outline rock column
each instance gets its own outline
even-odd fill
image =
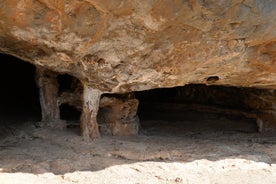
[[[257,115],[257,123],[259,130],[259,132],[266,133],[267,133],[271,132],[276,133],[276,90],[262,90],[258,89],[260,90],[255,90],[251,95],[247,95],[247,101],[252,108],[253,109],[259,113],[255,114]]]
[[[257,124],[258,126],[259,132],[265,133],[266,132],[271,132],[276,133],[276,109],[272,109],[272,110],[264,112],[258,114],[257,120]]]
[[[85,140],[88,140],[100,137],[99,129],[97,121],[97,115],[98,113],[100,100],[102,92],[96,89],[93,89],[93,88],[86,85],[84,85],[83,94],[83,108],[81,118],[81,134]]]
[[[42,115],[41,122],[42,122],[42,126],[46,125],[52,127],[56,127],[57,125],[60,121],[60,112],[58,104],[58,88],[57,73],[54,72],[43,68],[37,67],[36,74],[36,79],[37,85],[39,89],[40,102]]]

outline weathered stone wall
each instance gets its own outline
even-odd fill
[[[100,109],[98,115],[98,122],[100,127],[101,133],[109,135],[133,135],[138,133],[139,129],[139,119],[137,113],[139,102],[137,99],[133,98],[123,97],[125,98],[107,97],[103,97],[100,102]]]

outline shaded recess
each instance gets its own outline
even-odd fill
[[[59,74],[57,78],[59,86],[59,91],[60,93],[64,91],[68,91],[72,90],[72,84],[74,80],[75,80],[73,76],[66,74],[61,74],[60,76]]]
[[[14,123],[15,119],[18,123],[28,120],[40,120],[41,111],[40,107],[39,98],[39,94],[35,79],[35,66],[31,64],[9,55],[4,54],[0,54],[0,80],[1,84],[0,97],[0,116],[1,122],[5,122],[5,120],[13,120]]]
[[[249,98],[255,89],[249,88],[244,88],[220,86],[208,86],[201,84],[192,84],[181,87],[157,89],[139,92],[136,92],[136,98],[139,99],[139,106],[138,113],[141,123],[142,130],[154,133],[178,133],[180,134],[191,131],[219,131],[258,132],[258,127],[256,121],[257,115],[256,117],[257,111],[252,108]]]
[[[59,95],[58,93],[59,99],[60,117],[62,120],[66,120],[68,127],[77,126],[79,127],[82,108],[82,100],[81,96],[83,92],[83,88],[81,82],[76,78],[68,74],[59,74],[57,78],[59,86]]]
[[[60,107],[60,116],[62,120],[66,120],[69,125],[79,125],[80,121],[81,111],[74,107],[67,104],[62,104]]]

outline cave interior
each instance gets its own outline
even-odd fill
[[[140,120],[141,132],[156,133],[164,133],[181,134],[186,131],[208,131],[210,130],[221,131],[258,132],[257,118],[258,110],[253,108],[255,102],[252,102],[253,97],[263,92],[266,92],[266,89],[211,85],[199,84],[189,84],[187,85],[178,87],[154,89],[145,91],[134,92],[135,98],[139,100],[138,116]],[[41,113],[41,109],[39,101],[39,91],[36,82],[35,74],[36,70],[35,66],[10,55],[0,54],[0,78],[1,82],[0,99],[0,116],[1,122],[6,122],[10,121],[19,123],[26,120],[34,122],[40,120]],[[76,98],[74,105],[66,102],[59,104],[60,112],[60,118],[78,126],[81,115],[81,97],[74,95],[75,92],[81,93],[81,82],[72,76],[67,74],[60,74],[57,78],[59,86],[59,96],[66,94],[71,98]]]
[[[168,134],[167,133],[180,135],[186,132],[202,131],[243,132],[253,133],[258,131],[256,112],[248,103],[247,96],[255,90],[251,88],[244,88],[224,86],[208,86],[204,84],[190,84],[185,86],[170,88],[155,89],[147,91],[137,92],[135,97],[139,99],[139,103],[138,115],[140,119],[142,129],[148,130],[147,132]]]

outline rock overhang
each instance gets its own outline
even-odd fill
[[[101,95],[105,93],[119,93],[124,94],[158,88],[167,88],[192,84],[199,84],[242,87],[264,88],[271,89],[271,95],[265,96],[266,92],[256,95],[261,104],[272,99],[271,104],[261,109],[257,119],[259,126],[271,130],[270,125],[275,126],[275,107],[276,67],[276,2],[272,0],[265,1],[253,0],[224,0],[220,1],[182,0],[171,1],[123,0],[116,1],[100,0],[62,0],[58,1],[48,0],[2,0],[0,4],[0,52],[15,56],[36,66],[40,90],[40,101],[42,109],[42,119],[53,125],[60,120],[59,105],[58,87],[57,76],[61,74],[68,74],[79,79],[84,89],[78,96],[83,104],[82,108],[81,122],[82,135],[87,138],[100,137],[97,120],[97,114],[100,107]],[[122,108],[128,106],[133,99],[126,98],[126,102],[119,100]],[[134,107],[132,111],[136,114],[138,101]],[[137,132],[137,126],[133,126],[133,132]],[[138,123],[137,119],[133,115],[133,122]],[[123,117],[129,112],[121,112]],[[113,117],[112,113],[106,116]]]
[[[77,0],[63,1],[36,0],[18,1],[2,1],[0,11],[1,18],[0,25],[0,52],[10,54],[37,65],[62,73],[68,73],[78,78],[85,83],[104,92],[113,93],[124,93],[156,88],[180,86],[191,83],[199,83],[251,87],[276,88],[276,41],[276,20],[276,1],[259,1],[255,0],[247,1],[193,1],[119,1],[91,0],[83,1]],[[206,79],[216,75],[219,79],[211,83]]]

